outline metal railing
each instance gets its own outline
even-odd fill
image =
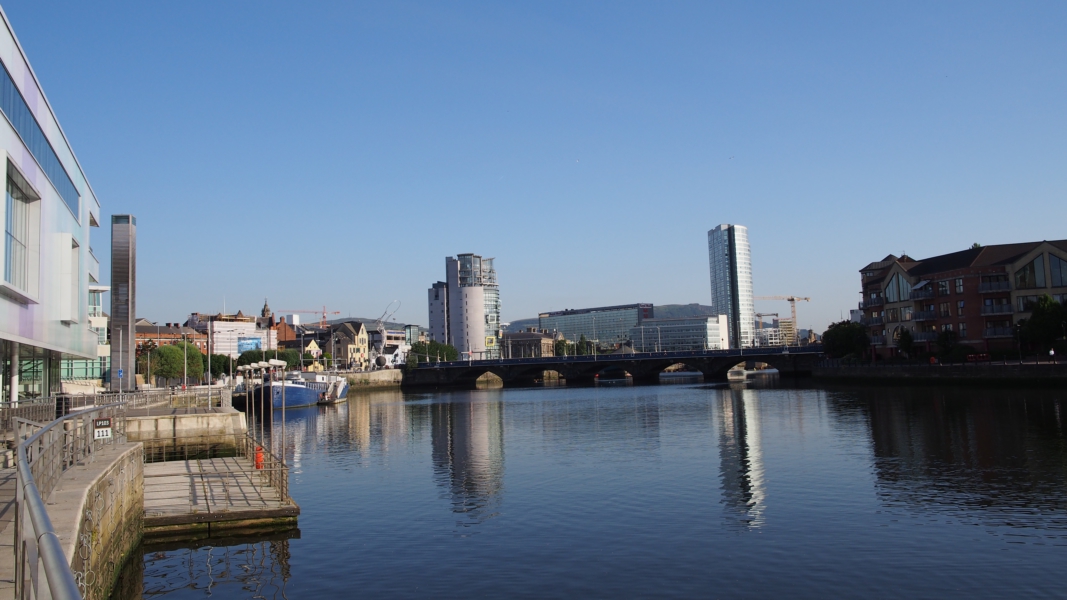
[[[48,423],[56,418],[56,402],[50,398],[45,401],[21,402],[14,406],[9,403],[0,403],[0,431],[4,434],[13,434],[16,428],[15,419],[18,418],[39,423]]]
[[[979,292],[982,293],[1003,292],[1011,290],[1011,283],[1008,281],[996,281],[994,282],[982,282],[979,286]]]
[[[870,336],[869,338],[871,345],[883,345],[887,342],[885,336],[879,336]]]
[[[15,417],[18,436],[15,531],[15,597],[20,599],[51,598],[62,600],[79,600],[83,597],[85,581],[79,581],[66,558],[43,501],[53,492],[62,474],[76,466],[92,463],[94,455],[106,444],[125,443],[124,403],[115,403],[63,416],[44,425]],[[95,440],[93,421],[104,417],[112,418],[112,438]],[[43,566],[44,578],[39,577]]]
[[[269,486],[277,490],[282,502],[287,503],[291,501],[288,490],[288,469],[283,460],[264,444],[256,440],[248,433],[189,436],[184,436],[168,439],[142,440],[144,461],[147,464],[151,463],[237,457],[247,459],[251,465],[250,469],[220,471],[221,474],[232,473],[263,474]]]
[[[883,297],[879,297],[875,298],[869,298],[864,300],[860,302],[859,309],[865,309],[878,306],[883,306],[885,301]]]
[[[931,288],[923,289],[911,291],[909,295],[909,299],[911,300],[930,299],[935,297],[935,291]]]
[[[913,338],[913,341],[920,342],[937,341],[940,332],[928,331],[926,332],[916,332],[912,334]]]
[[[913,322],[914,321],[918,322],[922,321],[935,320],[938,318],[937,311],[933,310],[927,310],[925,311],[914,311],[911,318]]]
[[[981,315],[1009,314],[1013,313],[1013,305],[1009,303],[1005,304],[983,305],[981,309]]]
[[[868,326],[882,325],[884,321],[884,318],[879,316],[880,317],[866,317],[861,319],[861,324]]]

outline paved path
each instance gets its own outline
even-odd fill
[[[265,473],[254,469],[250,461],[242,458],[217,458],[213,459],[151,463],[144,465],[146,526],[166,525],[229,520],[267,518],[277,516],[295,516],[300,510],[294,503],[281,501],[278,491],[269,486]]]
[[[14,598],[15,563],[14,556],[14,531],[13,524],[15,513],[16,470],[12,468],[0,469],[0,598]]]

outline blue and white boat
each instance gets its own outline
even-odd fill
[[[287,408],[342,402],[347,398],[348,384],[346,377],[311,373],[291,374],[283,381],[266,382],[255,387],[253,391],[254,401],[261,407],[268,394],[271,398],[271,406],[279,410],[283,405]]]

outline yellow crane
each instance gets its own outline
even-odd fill
[[[754,300],[778,300],[789,301],[791,308],[791,315],[794,332],[794,337],[799,329],[797,322],[796,311],[796,301],[803,301],[810,302],[810,297],[786,296],[755,296]],[[796,340],[788,340],[795,343]]]

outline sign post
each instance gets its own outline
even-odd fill
[[[94,431],[93,440],[103,440],[112,439],[112,419],[108,417],[93,419]]]

